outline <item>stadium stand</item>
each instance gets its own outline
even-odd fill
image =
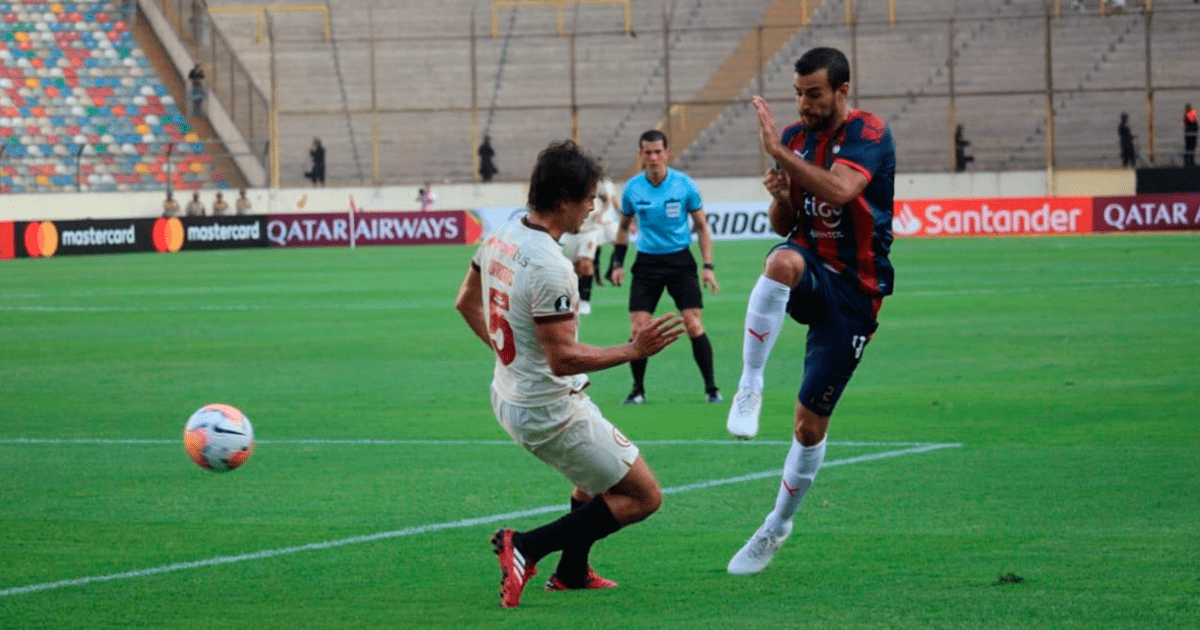
[[[1190,0],[1154,0],[1155,15],[1133,10],[1110,16],[1066,11],[1047,20],[1047,0],[895,0],[699,0],[607,2],[443,0],[433,12],[424,0],[329,0],[321,5],[282,5],[270,0],[209,0],[215,40],[227,43],[259,92],[274,95],[279,117],[276,138],[282,186],[305,185],[309,144],[317,135],[325,146],[327,179],[331,185],[468,181],[475,177],[473,159],[481,135],[491,135],[502,180],[521,180],[544,143],[574,133],[618,174],[635,170],[636,136],[649,127],[668,126],[679,168],[704,177],[752,175],[764,169],[749,97],[762,91],[783,123],[794,119],[791,64],[809,46],[832,45],[852,53],[855,77],[852,104],[887,117],[897,138],[901,171],[947,171],[953,168],[953,122],[964,124],[975,158],[972,171],[1045,169],[1052,136],[1055,167],[1096,168],[1117,164],[1115,125],[1120,111],[1130,111],[1136,126],[1146,119],[1148,49],[1158,152],[1168,159],[1182,150],[1177,121],[1188,90],[1196,88],[1200,7]],[[2,68],[0,183],[7,190],[74,190],[73,168],[79,167],[84,190],[136,190],[165,184],[162,143],[174,143],[183,161],[173,177],[177,189],[224,182],[110,3],[0,2],[0,16],[9,27],[0,45]],[[326,39],[322,16],[297,9],[328,9],[332,38]],[[1048,27],[1053,47],[1050,82],[1044,56]],[[761,37],[763,67],[746,51]],[[181,40],[190,38],[183,13],[175,18]],[[808,26],[797,28],[800,5],[809,7]],[[142,0],[184,8],[182,0]],[[264,123],[246,135],[265,139]]]
[[[1154,0],[1158,20],[1147,38],[1147,16],[1134,10],[1118,15],[1065,12],[1046,21],[1047,4],[1040,0],[1011,0],[989,3],[924,0],[897,3],[896,24],[890,24],[886,0],[863,0],[852,3],[859,23],[854,31],[856,84],[854,105],[880,113],[889,121],[898,144],[898,163],[903,172],[947,171],[953,168],[953,153],[946,16],[953,15],[954,115],[966,128],[976,160],[971,170],[997,171],[1045,168],[1047,163],[1046,28],[1049,23],[1054,94],[1054,165],[1059,168],[1115,167],[1118,163],[1116,121],[1123,110],[1145,120],[1147,39],[1152,50],[1151,83],[1157,89],[1195,87],[1200,57],[1195,32],[1200,26],[1200,7],[1189,0]],[[752,93],[753,84],[680,154],[677,164],[695,174],[711,176],[742,171],[757,160],[758,148],[743,141],[755,133],[755,114],[743,103]],[[779,120],[789,120],[795,108],[788,92],[792,62],[811,45],[833,45],[846,49],[852,33],[836,23],[845,10],[844,0],[826,0],[813,21],[815,25],[798,33],[765,67],[767,95]],[[1178,127],[1183,95],[1165,105],[1161,97],[1155,101],[1156,138],[1168,164],[1183,149]]]
[[[497,150],[502,179],[522,179],[538,149],[549,139],[570,135],[574,121],[580,139],[618,173],[634,170],[636,136],[649,127],[670,125],[678,166],[697,176],[750,175],[763,168],[749,97],[762,90],[782,122],[792,120],[791,67],[797,56],[812,45],[833,45],[853,53],[856,79],[853,104],[886,116],[897,138],[901,168],[908,171],[945,171],[953,169],[952,120],[965,125],[976,158],[972,170],[1045,169],[1050,135],[1054,133],[1056,167],[1109,167],[1116,163],[1115,122],[1120,110],[1144,111],[1146,17],[1132,9],[1121,15],[1064,12],[1048,23],[1045,0],[896,0],[810,0],[679,0],[671,3],[631,2],[632,33],[627,32],[619,5],[579,3],[446,0],[435,13],[414,0],[372,5],[362,0],[330,0],[333,42],[321,42],[318,21],[281,13],[275,19],[283,181],[297,183],[307,168],[307,145],[319,134],[326,147],[330,182],[370,183],[376,159],[383,183],[471,180],[474,143],[486,132]],[[1169,11],[1152,32],[1153,86],[1195,87],[1196,57],[1170,51],[1194,51],[1198,7],[1189,0],[1156,0],[1154,9]],[[270,82],[267,46],[253,43],[253,23],[229,14],[215,20],[263,86]],[[1177,104],[1156,102],[1160,146],[1180,142],[1174,132]],[[1055,129],[1047,126],[1046,25],[1051,24]],[[760,78],[755,58],[734,63],[760,28],[766,49]],[[797,29],[802,4],[810,8],[809,26]],[[1190,60],[1184,64],[1164,63],[1171,55]],[[378,114],[372,121],[372,87]],[[857,24],[845,23],[848,7]]]
[[[212,160],[130,31],[116,3],[24,1],[0,2],[0,141],[0,193],[87,191],[139,191],[164,189],[169,181],[177,189],[226,186],[224,176],[212,169]]]

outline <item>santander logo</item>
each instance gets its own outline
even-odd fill
[[[894,204],[893,232],[905,236],[1014,235],[1079,233],[1091,231],[1091,197],[1025,197],[1021,198],[979,198],[908,200]]]
[[[916,234],[920,232],[922,226],[921,222],[908,204],[904,203],[900,212],[893,217],[892,228],[894,233],[903,236],[908,236]]]

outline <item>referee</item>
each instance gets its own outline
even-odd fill
[[[703,303],[701,286],[710,287],[714,296],[719,290],[713,263],[712,238],[697,186],[687,174],[667,166],[670,159],[667,137],[660,130],[648,130],[639,137],[639,155],[645,171],[631,179],[625,187],[621,205],[621,216],[612,259],[612,281],[619,287],[625,278],[623,265],[628,246],[630,228],[636,216],[638,227],[637,256],[633,265],[629,304],[631,333],[649,324],[664,289],[670,294],[683,318],[687,334],[691,341],[694,358],[704,379],[707,403],[720,403],[723,399],[713,377],[713,351],[702,322]],[[644,378],[648,361],[644,358],[630,362],[633,378],[633,391],[624,399],[624,404],[642,404],[645,399]],[[696,231],[703,262],[703,273],[698,277],[696,261],[690,249],[692,228]],[[689,214],[694,227],[689,227]]]

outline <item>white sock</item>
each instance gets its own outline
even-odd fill
[[[787,521],[791,520],[813,482],[824,458],[826,447],[826,439],[811,447],[804,447],[793,437],[792,445],[785,459],[783,474],[774,509],[767,517],[766,521],[770,528],[777,528]]]
[[[748,389],[761,392],[763,388],[764,372],[768,357],[782,328],[786,315],[786,311],[791,287],[761,275],[758,279],[750,295],[746,312],[743,351],[743,370],[739,383],[739,389]]]

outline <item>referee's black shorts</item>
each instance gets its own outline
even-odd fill
[[[632,267],[632,278],[630,286],[629,311],[654,313],[664,289],[671,295],[678,310],[703,308],[702,294],[697,269],[696,261],[690,249],[685,249],[679,252],[659,255],[639,252]]]

